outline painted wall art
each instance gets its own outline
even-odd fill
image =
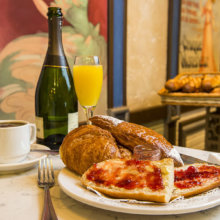
[[[46,53],[48,41],[47,12],[48,6],[56,6],[61,7],[64,16],[63,23],[63,42],[65,53],[69,62],[70,67],[72,70],[74,55],[97,55],[101,57],[102,64],[104,65],[104,79],[102,93],[97,108],[96,112],[104,112],[107,107],[107,40],[107,0],[39,0],[24,0],[20,1],[0,0],[1,7],[0,21],[1,19],[0,33],[0,120],[7,119],[21,119],[33,122],[35,121],[34,99],[35,93],[35,89],[37,82]]]

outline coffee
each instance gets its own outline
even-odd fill
[[[15,127],[25,125],[25,123],[19,122],[3,122],[5,123],[0,123],[0,128]]]

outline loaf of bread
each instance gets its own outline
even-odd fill
[[[220,87],[216,88],[215,88],[209,93],[214,94],[220,94]]]
[[[202,83],[202,87],[204,91],[209,92],[213,90],[215,88],[220,86],[220,77],[219,75],[213,76],[207,74],[207,76],[206,74]]]
[[[184,77],[180,78],[176,77],[172,79],[169,79],[165,84],[165,88],[171,92],[181,91],[185,85],[189,83],[191,79],[191,78],[189,75],[188,77]]]
[[[152,130],[146,127],[132,123],[127,122],[108,116],[98,115],[100,116],[95,116],[89,119],[95,125],[101,128],[108,130],[121,145],[126,147],[133,151],[134,147],[138,145],[154,146],[160,149],[162,158],[170,158],[174,159],[174,162],[176,166],[182,166],[183,162],[179,154],[175,149],[163,136]]]
[[[107,131],[93,125],[84,125],[71,131],[64,139],[62,144],[60,148],[60,156],[66,167],[75,172],[79,174],[83,174],[92,164],[103,161],[109,159],[117,158],[121,158],[120,151],[115,141],[110,132]],[[129,153],[128,150],[122,153],[128,157]]]
[[[182,88],[182,92],[189,93],[201,92],[202,90],[202,86],[203,76],[199,76],[195,77],[189,76],[190,77],[186,77],[188,78],[188,82],[185,83]]]
[[[174,188],[173,192],[172,199],[182,196],[187,197],[195,195],[200,193],[205,192],[216,187],[220,186],[220,166],[209,165],[207,164],[196,163],[191,165],[186,165],[182,167],[175,168],[174,173]]]
[[[120,159],[114,159],[105,161],[95,164],[85,172],[81,178],[83,185],[87,186],[112,197],[121,198],[143,200],[149,201],[153,201],[165,203],[169,202],[172,194],[173,189],[174,173],[174,167],[172,159],[164,159],[160,161],[143,161]]]
[[[179,80],[174,78],[175,79],[169,79],[165,84],[165,88],[170,91],[172,92],[179,91],[183,86],[183,81]]]

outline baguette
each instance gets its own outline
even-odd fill
[[[174,173],[174,169],[173,160],[168,158],[160,161],[140,161],[136,160],[116,159],[107,160],[99,163],[95,164],[86,171],[83,175],[81,179],[83,185],[87,186],[112,197],[121,198],[143,200],[165,203],[169,202],[172,194],[173,189]]]
[[[134,147],[138,145],[153,146],[160,149],[161,153],[161,158],[170,158],[174,159],[174,164],[177,166],[182,166],[183,162],[179,154],[171,144],[161,135],[151,129],[148,128],[143,126],[132,123],[127,122],[108,116],[98,115],[91,118],[90,117],[90,121],[95,125],[106,130],[108,130],[121,145],[128,148],[132,151],[133,151]]]
[[[220,166],[209,165],[207,164],[197,163],[190,165],[186,165],[182,167],[175,168],[174,173],[174,188],[172,196],[172,199],[176,198],[180,196],[188,197],[199,194],[200,193],[205,192],[216,187],[220,186]]]

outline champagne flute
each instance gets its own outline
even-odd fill
[[[94,111],[101,93],[103,77],[103,68],[101,64],[100,65],[100,60],[98,56],[76,56],[74,61],[73,72],[73,76],[76,93],[80,104],[83,108],[86,115],[87,123],[88,124],[90,124],[89,118],[93,116],[93,111]]]

